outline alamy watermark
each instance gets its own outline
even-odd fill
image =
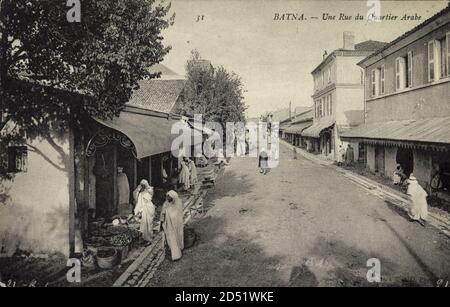
[[[173,156],[178,157],[193,157],[220,158],[243,157],[259,157],[263,152],[268,158],[268,168],[273,168],[278,166],[279,154],[279,122],[227,122],[224,127],[219,122],[209,122],[203,123],[202,115],[194,115],[193,129],[181,121],[177,122],[172,126],[171,133],[177,136],[172,143],[171,150]]]
[[[81,4],[80,0],[67,0],[66,5],[66,6],[70,8],[67,12],[66,15],[67,20],[70,24],[71,23],[77,22],[77,23],[81,22]]]

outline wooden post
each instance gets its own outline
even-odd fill
[[[118,198],[117,179],[117,145],[115,142],[113,145],[113,207],[110,213],[113,215],[117,214],[118,206]]]
[[[137,173],[137,160],[135,157],[133,160],[133,191],[137,186],[137,180],[138,182]]]
[[[152,184],[152,157],[150,157],[152,156],[148,157],[148,175],[149,173],[148,177],[149,177],[148,179],[151,186]]]

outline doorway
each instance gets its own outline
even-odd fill
[[[385,174],[385,148],[380,146],[376,146],[375,149],[375,172],[381,174]]]
[[[398,148],[396,156],[396,162],[401,165],[404,171],[405,175],[409,178],[410,174],[413,173],[414,167],[414,160],[413,151],[410,149],[402,148]]]

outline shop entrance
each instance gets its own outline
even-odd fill
[[[99,149],[96,153],[94,162],[93,173],[96,179],[95,182],[96,186],[95,189],[96,193],[95,197],[96,201],[96,216],[103,217],[109,217],[113,215],[116,208],[115,204],[114,190],[114,170],[116,170],[114,152],[114,144],[110,144]]]
[[[131,212],[132,208],[132,191],[135,187],[137,183],[137,162],[134,152],[134,148],[130,140],[125,136],[116,132],[107,130],[100,130],[89,142],[87,148],[87,156],[92,158],[92,173],[89,177],[89,185],[95,185],[95,189],[90,189],[92,196],[95,200],[95,204],[92,204],[91,209],[95,209],[95,216],[108,219],[122,211]]]
[[[375,149],[375,172],[382,174],[385,174],[385,148],[380,146],[376,146]]]
[[[414,168],[414,164],[413,151],[409,149],[402,148],[398,148],[396,158],[396,162],[401,165],[403,169],[406,176],[409,177],[411,173],[413,173]]]

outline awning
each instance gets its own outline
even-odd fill
[[[283,132],[284,131],[290,127],[290,122],[288,123],[283,123],[279,125],[279,131]]]
[[[306,122],[305,122],[293,124],[285,130],[285,133],[294,134],[301,134],[302,131],[312,126],[312,122],[310,121]]]
[[[310,127],[304,130],[301,134],[302,136],[306,137],[319,138],[320,136],[320,134],[323,130],[328,128],[334,125],[335,124],[335,120],[333,119],[331,119],[326,121],[315,123]]]
[[[415,120],[394,121],[373,123],[367,123],[350,130],[342,134],[340,138],[350,140],[365,139],[377,141],[385,140],[387,141],[408,142],[433,143],[446,145],[450,145],[450,117],[442,117],[440,118],[435,118]]]
[[[194,140],[202,141],[202,135],[194,138],[194,134],[200,134],[189,127],[186,122],[179,120],[175,120],[143,114],[130,112],[122,112],[119,117],[109,120],[105,120],[95,119],[96,121],[105,126],[118,131],[125,135],[130,139],[134,146],[136,151],[136,156],[138,159],[162,153],[171,151],[172,143],[178,136],[189,131]],[[177,124],[174,134],[171,133],[172,127]]]

